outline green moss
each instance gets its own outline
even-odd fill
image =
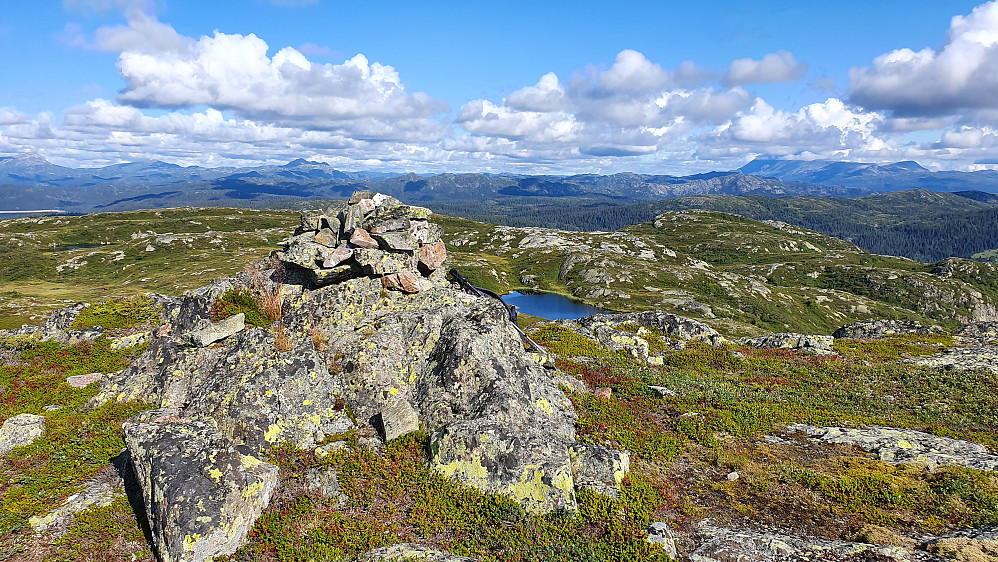
[[[272,462],[277,463],[286,482],[295,480],[307,468],[332,468],[338,470],[341,488],[347,499],[346,505],[338,507],[328,499],[309,495],[290,497],[270,507],[252,528],[250,544],[232,558],[256,557],[280,560],[336,559],[388,544],[410,541],[431,545],[461,555],[472,556],[484,561],[668,560],[661,549],[644,541],[644,530],[653,517],[673,501],[669,487],[635,474],[623,481],[620,499],[611,499],[585,490],[578,492],[579,512],[533,516],[524,512],[517,503],[505,496],[477,491],[427,469],[426,434],[410,434],[388,443],[382,457],[352,442],[351,446],[317,460],[310,454],[285,445],[272,450]]]
[[[151,299],[144,295],[136,295],[131,297],[113,300],[101,303],[93,304],[82,310],[72,324],[73,329],[80,330],[99,326],[109,330],[122,330],[152,323],[156,320],[157,314]]]
[[[105,560],[112,556],[124,560],[153,560],[153,555],[145,540],[128,500],[124,495],[118,495],[109,506],[91,508],[78,514],[63,536],[53,543],[54,550],[43,562],[97,562]]]
[[[245,323],[250,326],[259,327],[266,327],[271,323],[262,313],[258,302],[252,294],[238,289],[230,289],[216,300],[212,306],[213,320],[218,321],[241,313],[245,314]]]
[[[0,416],[7,418],[23,412],[45,415],[46,429],[44,436],[28,446],[16,448],[5,457],[11,483],[0,500],[0,533],[11,533],[21,529],[29,517],[47,513],[79,488],[82,483],[93,476],[124,448],[120,427],[125,419],[148,407],[144,404],[111,402],[93,410],[84,410],[85,403],[99,391],[99,384],[80,389],[70,387],[65,380],[67,376],[95,372],[111,372],[122,369],[139,351],[133,348],[111,351],[106,337],[94,342],[83,342],[66,348],[53,342],[42,342],[20,352],[20,364],[0,367],[0,384],[5,390],[0,397]],[[45,406],[59,406],[54,411],[46,411]]]

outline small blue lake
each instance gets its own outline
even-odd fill
[[[560,319],[575,319],[594,314],[603,313],[607,311],[595,307],[574,301],[564,296],[555,294],[523,294],[516,291],[502,297],[507,304],[516,306],[518,312],[551,320]]]

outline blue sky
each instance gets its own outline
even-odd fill
[[[979,169],[998,155],[998,4],[966,2],[516,2],[372,2],[294,1],[194,2],[138,0],[66,0],[61,3],[0,1],[0,139],[0,155],[36,153],[63,165],[88,166],[155,158],[185,165],[254,165],[305,157],[348,169],[520,172],[617,172],[691,173],[736,167],[760,155],[864,161],[916,160],[935,169]]]

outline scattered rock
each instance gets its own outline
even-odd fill
[[[377,249],[379,246],[378,242],[373,238],[370,235],[367,231],[361,228],[357,228],[353,232],[349,240],[350,243],[356,247],[368,249]]]
[[[630,458],[628,453],[597,445],[577,445],[570,448],[573,477],[577,488],[586,488],[601,494],[615,497],[619,497],[619,487],[623,479],[630,470]]]
[[[603,399],[610,399],[612,391],[611,387],[601,387],[593,390],[593,394]]]
[[[675,396],[677,394],[675,392],[665,387],[652,385],[649,385],[649,389],[651,389],[655,393],[658,398],[666,398]]]
[[[648,536],[646,540],[650,543],[661,546],[669,557],[673,559],[678,559],[677,541],[671,528],[666,522],[652,522],[647,529]]]
[[[861,429],[834,427],[818,427],[801,424],[796,424],[787,427],[789,432],[804,432],[811,438],[828,443],[855,445],[875,454],[883,461],[894,464],[906,462],[922,462],[931,466],[949,464],[956,464],[980,470],[998,470],[998,456],[990,454],[987,448],[981,445],[960,440],[936,436],[919,431],[898,429],[886,427],[872,427]]]
[[[733,482],[739,479],[739,475],[737,471],[732,471],[726,475],[726,480],[732,482]]]
[[[934,325],[927,326],[914,321],[898,320],[881,320],[865,320],[841,327],[834,332],[833,337],[838,338],[863,339],[877,339],[889,336],[896,336],[916,333],[923,334],[940,334],[944,333],[941,327]]]
[[[949,369],[960,371],[971,370],[987,370],[998,373],[998,345],[985,345],[983,346],[954,348],[948,349],[940,354],[910,359],[909,362],[923,367]]]
[[[46,426],[44,417],[28,413],[22,413],[7,419],[0,428],[0,455],[6,455],[14,448],[28,445],[44,435]]]
[[[247,532],[268,502],[277,481],[277,467],[241,453],[219,433],[214,424],[200,421],[182,422],[159,422],[135,421],[125,423],[123,427],[126,443],[142,490],[154,545],[159,559],[165,562],[201,562],[219,555],[232,554],[243,542]],[[148,419],[153,413],[141,417]]]
[[[30,517],[28,523],[35,533],[49,532],[51,536],[62,536],[77,514],[92,507],[103,507],[111,504],[115,497],[115,488],[122,483],[115,473],[113,478],[95,479],[85,484],[83,490],[67,498],[59,507],[45,515]]]
[[[244,313],[239,313],[198,330],[189,333],[186,338],[187,342],[196,347],[205,347],[211,344],[231,336],[245,329],[245,317]]]
[[[359,556],[355,561],[359,562],[476,562],[477,559],[454,555],[413,543],[403,543],[372,550]]]
[[[396,438],[419,430],[419,419],[418,414],[409,402],[405,400],[395,400],[387,404],[381,413],[381,418],[386,442],[390,441]]]
[[[102,373],[90,373],[88,374],[78,375],[67,377],[66,381],[72,388],[83,388],[95,382],[100,382],[105,375]]]
[[[742,338],[735,341],[737,343],[760,349],[789,349],[818,354],[834,354],[834,340],[833,336],[813,335],[806,335],[794,333],[776,333],[764,336]]]
[[[344,505],[348,498],[342,493],[339,482],[336,470],[319,467],[313,467],[304,471],[301,479],[303,488],[307,491],[321,496],[327,498],[337,500],[337,504]]]

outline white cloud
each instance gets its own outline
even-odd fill
[[[136,107],[184,108],[206,106],[260,122],[337,131],[365,138],[388,140],[421,140],[439,138],[446,126],[435,117],[447,109],[446,103],[422,93],[408,93],[394,67],[372,62],[360,53],[341,64],[315,64],[297,49],[285,47],[268,57],[269,44],[254,35],[227,34],[219,32],[196,39],[181,35],[172,27],[143,12],[129,18],[128,25],[100,28],[95,36],[98,48],[119,52],[118,68],[126,84],[117,101]]]
[[[9,125],[28,123],[30,120],[30,116],[16,111],[10,108],[0,107],[0,126]]]
[[[915,51],[905,48],[892,51],[874,58],[872,67],[853,68],[850,72],[850,99],[857,104],[873,109],[887,109],[902,115],[943,115],[976,108],[998,108],[998,96],[994,95],[998,87],[998,0],[977,6],[970,15],[953,17],[945,42],[938,51],[930,48]]]
[[[797,61],[793,54],[784,50],[768,54],[760,60],[754,60],[749,58],[739,59],[732,62],[728,70],[722,78],[722,83],[729,86],[759,83],[793,82],[802,78],[807,69],[806,63]]]
[[[537,112],[550,112],[562,110],[566,103],[565,91],[554,72],[543,75],[536,85],[526,87],[510,94],[505,101],[505,105],[515,110]]]

